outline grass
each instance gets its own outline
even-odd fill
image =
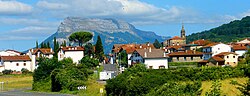
[[[0,82],[4,82],[4,91],[13,90],[19,90],[23,89],[32,88],[32,86],[33,78],[31,74],[27,74],[29,75],[4,75],[0,76]]]
[[[221,82],[221,89],[220,89],[222,93],[222,95],[231,96],[237,96],[241,94],[241,93],[237,88],[236,90],[236,86],[229,83],[233,80],[234,80],[242,84],[247,82],[248,78],[244,77],[245,78],[231,78],[219,81]],[[202,84],[202,90],[203,88],[202,92],[202,96],[205,96],[205,93],[209,91],[210,91],[212,85],[212,81],[203,81]]]

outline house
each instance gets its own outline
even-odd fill
[[[237,56],[243,57],[244,54],[248,51],[248,47],[244,44],[233,44],[232,47],[233,50],[232,51],[236,53],[237,54],[239,55]]]
[[[147,68],[152,69],[168,69],[168,59],[164,51],[165,50],[159,49],[154,49],[148,48],[150,49],[137,49],[133,52],[131,57],[130,58],[132,66],[134,64],[141,63],[145,64]]]
[[[124,51],[127,53],[128,61],[128,66],[131,66],[131,60],[129,60],[129,59],[134,51],[137,49],[150,49],[148,48],[156,49],[153,44],[149,43],[144,43],[146,44],[114,44],[112,51],[114,55],[114,57],[113,55],[114,59],[111,60],[114,60],[115,59],[117,64],[119,61],[119,57],[118,57],[121,52]]]
[[[202,56],[203,58],[203,54],[204,53],[193,50],[186,50],[183,52],[175,52],[167,54],[169,58],[169,62],[199,62],[203,60]]]
[[[222,52],[232,52],[232,50],[231,46],[226,44],[220,43],[212,43],[207,45],[201,48],[203,48],[203,59],[206,60],[207,60],[213,56],[214,56]]]
[[[186,50],[182,47],[184,46],[179,45],[175,45],[173,46],[169,46],[164,48],[165,52],[169,53],[178,52],[182,52]]]
[[[246,39],[236,42],[239,44],[250,44],[250,39],[248,38],[244,38]]]
[[[208,44],[212,43],[212,42],[207,40],[202,39],[198,40],[188,43],[190,44],[184,45],[185,50],[195,50],[199,49]]]
[[[233,67],[237,66],[238,62],[238,54],[237,54],[233,52],[224,52],[220,53],[212,57],[208,60],[208,65],[213,65],[218,66],[229,65]]]
[[[31,62],[31,58],[27,55],[23,55],[19,56],[1,56],[0,58],[1,62],[0,67],[0,72],[1,72],[6,69],[15,71],[21,71],[22,67],[23,68],[29,69],[28,70],[33,72],[35,68],[35,64]]]
[[[66,47],[62,47],[59,49],[58,56],[58,60],[61,60],[65,58],[70,58],[74,61],[73,62],[78,64],[80,60],[84,57],[84,47],[79,46],[75,47],[70,46]]]
[[[170,46],[181,45],[185,45],[186,43],[186,39],[184,25],[182,25],[181,33],[181,37],[177,36],[174,36],[174,37],[167,40],[163,42],[164,46]]]
[[[52,58],[54,53],[55,52],[51,49],[53,48],[39,48],[35,49],[30,49],[28,53],[26,54],[29,55],[35,56],[35,58],[45,57],[50,58]]]
[[[98,75],[100,75],[99,79],[102,80],[106,80],[114,78],[118,75],[118,70],[115,64],[104,64],[103,67],[104,68],[102,72],[100,72],[100,74]]]
[[[17,56],[22,55],[22,53],[15,50],[12,50],[8,49],[10,50],[0,51],[0,56]]]

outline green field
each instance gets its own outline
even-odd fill
[[[32,75],[28,74],[30,75],[4,75],[0,76],[0,82],[4,82],[4,91],[13,90],[18,90],[25,89],[30,88],[28,89],[32,88],[32,85],[33,79]]]

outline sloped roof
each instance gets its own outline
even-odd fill
[[[203,54],[203,52],[194,51],[190,50],[186,50],[185,52],[177,52],[169,53],[168,55],[169,57],[174,56],[202,56]]]
[[[233,50],[237,51],[238,50],[247,50],[247,46],[246,46],[242,44],[233,44],[232,46]]]
[[[218,56],[215,56],[211,57],[212,59],[218,62],[222,61],[226,61],[224,59]]]
[[[204,48],[209,47],[215,46],[216,45],[220,43],[209,43],[211,44],[206,44],[208,45],[204,46]]]
[[[204,46],[210,43],[212,43],[212,42],[208,40],[200,39],[201,40],[197,40],[189,43],[190,44],[196,44],[202,46]]]
[[[31,61],[30,57],[26,55],[22,55],[20,56],[1,56],[1,60],[8,61]]]
[[[60,49],[62,49],[64,51],[84,51],[84,47],[80,46],[75,47],[69,46],[65,47],[61,47]]]
[[[170,40],[182,40],[184,39],[178,36],[173,36],[175,37],[170,38]]]
[[[141,57],[142,56],[144,58],[166,58],[166,55],[164,51],[165,50],[160,49],[138,49],[134,50],[139,53]],[[151,50],[151,52],[149,51]],[[145,54],[146,52],[146,56]],[[165,54],[165,56],[163,55]]]
[[[222,52],[214,56],[225,56],[230,54],[239,55],[233,52]]]
[[[182,46],[180,45],[176,45],[174,46],[168,46],[167,49],[171,49],[172,48],[177,50],[182,48]]]
[[[38,49],[33,49],[33,52],[31,51],[32,52],[32,54],[37,54],[37,52],[39,52],[39,51],[42,52],[42,54],[54,54],[54,51],[51,48],[38,48]],[[32,49],[31,50],[32,50]]]
[[[136,49],[147,49],[151,48],[152,49],[156,49],[153,44],[147,43],[145,44],[114,44],[113,49],[112,48],[113,52],[115,52],[116,53],[122,51],[122,50],[126,50],[126,53],[129,54],[133,53]]]
[[[9,49],[5,51],[12,51],[16,53],[22,54],[23,53],[15,50]]]

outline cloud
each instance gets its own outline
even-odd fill
[[[30,26],[52,26],[57,27],[59,25],[60,21],[51,21],[45,20],[35,19],[19,18],[9,18],[3,17],[1,18],[0,16],[0,25],[15,25]]]
[[[43,8],[51,10],[60,10],[65,9],[69,7],[67,4],[57,3],[50,3],[46,1],[38,1],[37,6]]]
[[[3,15],[20,15],[27,14],[32,12],[32,6],[19,2],[15,1],[2,1],[0,0],[0,14]]]
[[[248,11],[244,12],[241,14],[239,14],[243,17],[248,16],[250,16],[250,8]]]

